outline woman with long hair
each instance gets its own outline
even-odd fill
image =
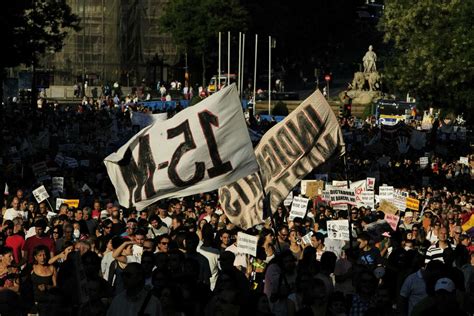
[[[265,262],[268,263],[272,259],[275,257],[275,250],[273,245],[274,239],[274,234],[272,230],[268,229],[262,229],[258,242],[258,247],[262,247],[264,249],[266,256]]]
[[[301,237],[302,239],[301,233],[300,233],[295,229],[291,229],[289,233],[290,249],[292,253],[295,257],[295,259],[300,260],[302,256],[303,250],[302,246],[301,245]]]
[[[19,290],[19,281],[18,270],[12,266],[13,258],[13,249],[9,247],[4,246],[0,248],[0,288],[7,288],[16,292],[20,291]]]
[[[42,244],[33,249],[33,257],[34,259],[31,274],[31,280],[33,287],[34,300],[35,300],[39,315],[47,315],[50,311],[49,306],[53,299],[53,295],[49,293],[51,289],[56,287],[56,281],[57,273],[56,268],[48,263],[50,253],[48,248]]]

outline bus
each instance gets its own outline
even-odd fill
[[[401,121],[406,121],[413,118],[413,114],[416,109],[416,103],[400,101],[392,100],[379,100],[376,104],[376,109],[375,116],[376,114],[377,123],[381,125],[388,125],[392,126],[395,125]]]
[[[223,87],[224,85],[228,85],[233,83],[237,81],[237,77],[236,74],[229,74],[231,75],[225,74],[221,74],[220,77],[220,83],[219,87]],[[207,93],[211,94],[217,91],[216,86],[216,84],[218,80],[218,75],[214,75],[211,79],[207,89]],[[230,81],[229,83],[228,81],[228,77]]]

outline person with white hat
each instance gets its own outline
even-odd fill
[[[399,228],[404,230],[407,231],[411,231],[413,227],[414,224],[413,219],[413,212],[409,211],[406,211],[403,218],[402,222],[399,226]]]

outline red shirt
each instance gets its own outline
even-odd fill
[[[44,245],[49,249],[50,253],[54,254],[55,250],[55,244],[53,240],[49,237],[43,237],[39,238],[37,235],[30,237],[26,240],[22,249],[27,252],[28,258],[28,263],[33,263],[33,251],[36,247],[40,245]]]
[[[5,246],[10,247],[13,249],[13,253],[14,261],[19,264],[20,258],[20,252],[25,244],[25,240],[24,239],[21,235],[15,234],[16,235],[8,236],[5,243]]]

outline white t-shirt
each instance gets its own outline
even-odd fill
[[[219,269],[218,266],[218,262],[220,255],[218,250],[210,247],[204,247],[202,246],[202,242],[200,242],[197,248],[197,252],[198,252],[207,258],[209,262],[210,272],[211,270],[210,285],[211,291],[213,291],[216,283]]]
[[[166,224],[167,227],[170,228],[172,224],[172,218],[168,216],[164,218],[160,217],[161,221]]]
[[[225,251],[229,251],[235,254],[234,266],[237,267],[241,266],[242,267],[247,268],[247,255],[239,252],[237,247],[235,243],[226,248]]]
[[[19,210],[15,210],[14,208],[11,208],[7,209],[4,215],[4,220],[13,220],[14,218],[21,217],[23,218],[24,217],[24,213],[23,212]]]

